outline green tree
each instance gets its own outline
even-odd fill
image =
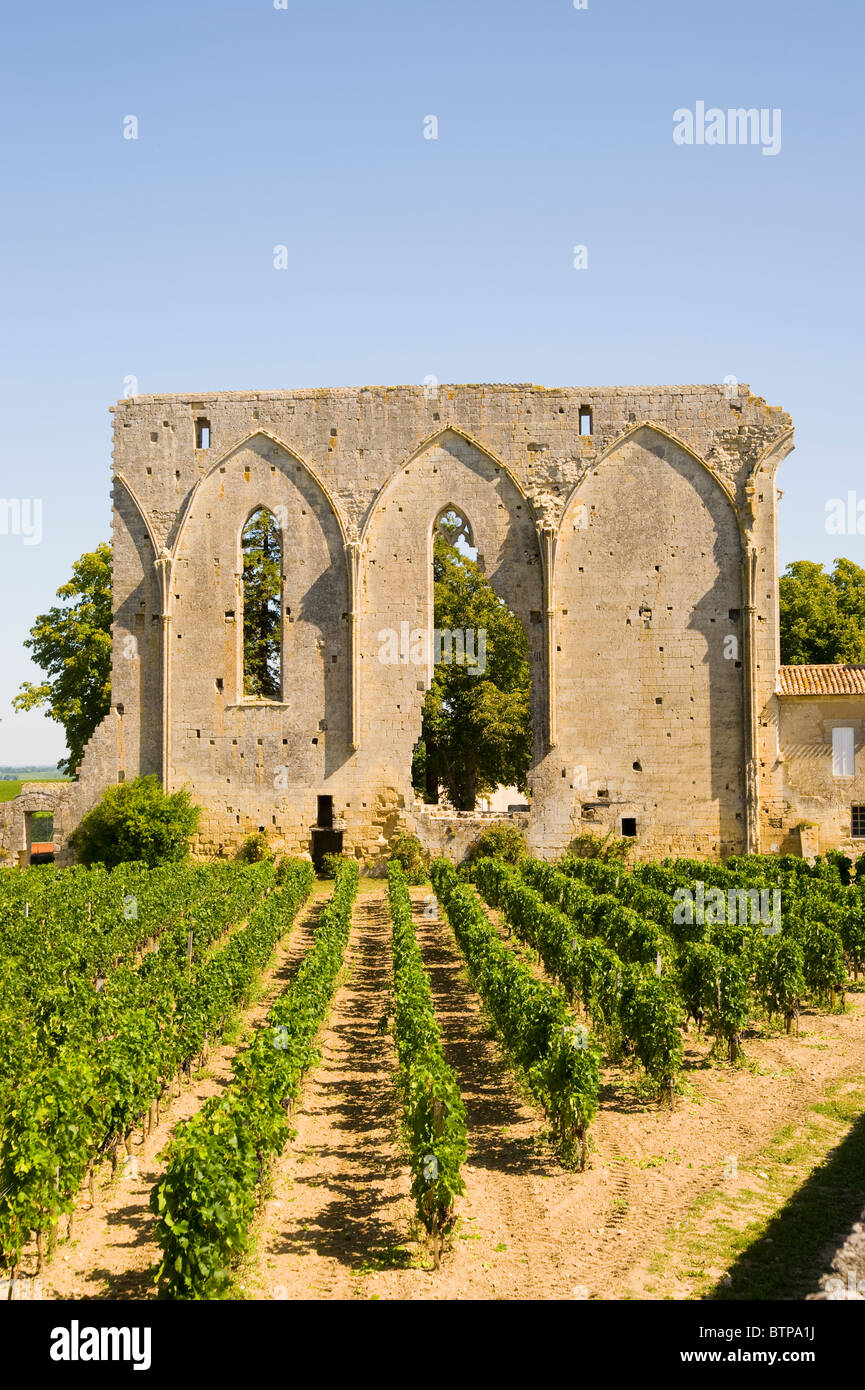
[[[262,507],[249,519],[242,533],[243,586],[244,695],[278,701],[281,697],[281,587],[282,551],[280,531],[273,514]]]
[[[532,753],[531,686],[527,638],[521,623],[494,590],[475,563],[439,534],[434,542],[434,620],[437,631],[466,633],[466,651],[473,650],[479,666],[453,660],[438,660],[423,708],[422,736],[413,767],[415,785],[432,799],[437,782],[443,783],[456,809],[473,811],[478,795],[502,785],[514,785],[524,791]],[[441,656],[448,656],[446,643]]]
[[[24,711],[45,706],[50,717],[64,726],[69,756],[58,764],[61,770],[73,774],[79,766],[88,740],[110,707],[111,690],[112,554],[109,543],[101,543],[94,552],[84,553],[73,565],[72,578],[57,590],[57,597],[65,601],[38,616],[24,645],[32,651],[34,663],[46,673],[46,679],[40,683],[25,682],[12,702],[14,708]]]
[[[807,561],[797,561],[788,565],[779,585],[781,660],[783,664],[812,664],[865,663],[865,570],[848,559],[838,558],[832,573],[826,573],[822,565]]]
[[[70,844],[81,863],[86,865],[101,863],[110,868],[127,861],[142,861],[150,867],[185,859],[189,851],[189,842],[198,825],[201,809],[194,805],[185,789],[169,795],[164,793],[157,777],[153,774],[107,788],[100,801],[90,810],[70,837]]]

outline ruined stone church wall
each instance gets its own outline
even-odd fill
[[[85,801],[111,781],[157,771],[172,789],[186,784],[205,809],[197,849],[224,854],[262,825],[279,848],[306,851],[320,795],[330,795],[348,847],[365,855],[382,849],[398,824],[414,825],[410,767],[428,675],[424,665],[381,662],[381,631],[431,624],[431,531],[442,509],[455,504],[469,520],[487,576],[526,627],[533,680],[532,845],[541,853],[558,852],[579,830],[636,819],[640,853],[741,849],[746,817],[747,663],[724,655],[723,636],[746,644],[745,551],[752,545],[761,579],[754,594],[754,689],[762,712],[776,677],[777,618],[773,604],[775,488],[760,472],[792,446],[790,418],[740,387],[654,387],[593,390],[489,385],[133,397],[115,406],[114,489],[115,611],[112,711],[81,774]],[[241,698],[241,529],[261,505],[273,511],[283,531],[283,700],[270,706]],[[211,447],[197,448],[196,421],[207,421]],[[591,409],[591,434],[581,433],[580,411]]]

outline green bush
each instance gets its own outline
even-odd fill
[[[838,933],[831,927],[819,922],[810,922],[802,934],[803,966],[805,985],[812,994],[828,1000],[829,1007],[834,1009],[839,995],[843,1004],[847,976],[842,942]]]
[[[757,952],[755,979],[761,1000],[770,1018],[779,1013],[784,1019],[787,1034],[792,1033],[794,1020],[798,1017],[801,999],[805,992],[802,946],[791,936],[774,936],[762,940]]]
[[[614,837],[611,831],[601,837],[588,832],[582,833],[571,841],[568,848],[568,854],[578,858],[599,859],[605,862],[623,862],[627,857],[633,845],[633,839]]]
[[[319,877],[326,879],[336,879],[340,866],[347,862],[348,856],[336,853],[325,853],[322,858],[322,866],[319,872]]]
[[[470,848],[468,856],[469,863],[484,858],[494,858],[515,865],[528,856],[528,849],[524,833],[515,824],[493,824],[479,835]]]
[[[192,803],[189,794],[185,789],[169,795],[163,792],[158,776],[152,774],[107,789],[98,803],[88,812],[70,838],[70,844],[80,862],[86,865],[100,863],[110,868],[124,862],[140,861],[150,867],[185,859],[188,855],[190,839],[198,827],[201,809]]]
[[[389,850],[390,859],[400,865],[409,885],[419,885],[429,882],[429,867],[430,857],[423,849],[417,836],[406,832],[399,832],[391,843]]]
[[[237,861],[243,863],[255,863],[272,860],[273,854],[269,847],[267,837],[264,832],[259,831],[251,834],[244,840],[237,853]]]
[[[292,881],[300,871],[312,873],[312,866],[309,857],[284,857],[276,867],[275,879],[278,886],[282,886],[287,880]]]

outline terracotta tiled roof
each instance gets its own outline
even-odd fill
[[[865,665],[827,665],[789,665],[779,667],[778,693],[782,695],[857,695],[865,697]]]

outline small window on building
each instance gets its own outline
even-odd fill
[[[632,838],[637,836],[637,825],[636,818],[630,817],[622,817],[622,836]]]
[[[854,774],[854,729],[849,727],[839,727],[832,729],[833,776],[837,778],[852,778]]]
[[[329,795],[319,795],[317,798],[317,827],[321,829],[332,829],[333,825],[333,798]]]
[[[197,417],[195,423],[195,436],[197,449],[209,449],[211,441],[211,433],[209,420],[203,417]]]
[[[851,834],[852,838],[865,839],[865,805],[854,805],[851,807],[852,817],[852,821]]]
[[[581,405],[579,415],[579,432],[581,436],[588,436],[593,433],[592,418],[592,411],[590,407]]]

